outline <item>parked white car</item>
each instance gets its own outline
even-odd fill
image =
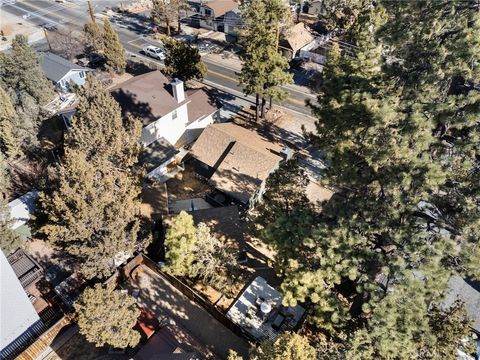
[[[160,60],[164,60],[166,57],[164,50],[163,50],[160,48],[153,46],[146,46],[143,50],[144,53],[149,56],[156,59]]]

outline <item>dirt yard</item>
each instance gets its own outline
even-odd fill
[[[202,181],[197,177],[195,172],[191,163],[187,162],[184,167],[185,169],[180,175],[180,177],[171,179],[167,181],[167,185],[168,195],[169,201],[186,200],[194,198],[203,198],[203,195],[213,190],[213,187]]]

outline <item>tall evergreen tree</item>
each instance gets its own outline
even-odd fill
[[[78,315],[78,325],[80,330],[80,334],[84,335],[87,341],[94,343],[98,347],[102,347],[108,345],[118,348],[136,347],[140,340],[140,333],[133,329],[140,314],[140,310],[137,306],[134,298],[128,295],[125,295],[116,290],[105,288],[98,284],[95,287],[86,289],[74,305],[75,310]]]
[[[406,283],[403,273],[414,270],[423,274],[422,286],[427,288],[421,307],[428,320],[431,314],[425,312],[430,305],[439,301],[451,273],[478,277],[479,250],[475,239],[479,238],[478,183],[478,120],[480,95],[469,86],[469,82],[478,83],[478,66],[471,66],[478,56],[480,35],[479,14],[462,1],[404,2],[398,7],[388,1],[380,2],[362,12],[352,30],[352,37],[357,47],[356,56],[342,56],[338,48],[332,50],[324,75],[323,92],[312,112],[318,118],[317,133],[311,140],[328,155],[330,165],[325,174],[325,182],[343,189],[342,196],[336,197],[323,206],[321,215],[315,220],[301,241],[295,241],[298,257],[289,260],[282,286],[285,303],[290,304],[308,300],[314,303],[313,323],[331,333],[347,324],[356,324],[366,314],[381,308],[388,302],[390,289],[408,289],[416,283]],[[416,303],[404,302],[405,308],[392,309],[392,319],[408,321],[407,314],[416,312]],[[386,291],[381,291],[377,279],[382,275],[387,277]],[[413,338],[406,336],[403,345],[412,344]],[[411,325],[420,329],[424,326],[411,321]]]
[[[192,269],[192,265],[194,261],[194,248],[197,240],[195,227],[192,216],[184,211],[174,217],[167,231],[165,238],[167,269],[172,275],[179,276],[188,276]]]
[[[44,105],[54,98],[54,89],[52,84],[47,80],[40,67],[38,57],[34,49],[28,45],[27,37],[20,35],[16,35],[12,42],[10,52],[0,54],[0,82],[5,89],[10,88],[14,89],[16,93],[20,93],[25,92],[33,98],[39,105]]]
[[[207,74],[208,68],[201,58],[199,50],[186,43],[174,40],[168,40],[164,42],[166,53],[165,66],[167,67],[166,72],[171,76],[186,81],[193,79],[202,80]]]
[[[0,85],[0,151],[5,154],[8,159],[14,157],[20,153],[20,145],[17,138],[16,139],[14,128],[19,124],[16,120],[16,115],[15,110],[8,95]]]
[[[271,98],[278,100],[284,99],[288,95],[280,86],[293,82],[293,77],[288,71],[288,61],[278,51],[278,38],[281,24],[285,23],[289,13],[287,6],[280,0],[253,0],[244,2],[242,6],[242,17],[244,28],[242,43],[243,47],[242,58],[243,62],[240,77],[240,83],[243,87],[246,95],[256,95],[257,120],[260,98],[262,99],[261,116],[264,118],[266,99]]]
[[[315,359],[317,355],[316,351],[309,343],[308,339],[305,337],[295,333],[283,333],[273,342],[265,341],[258,346],[253,348],[250,355],[250,360],[308,360]]]
[[[225,239],[220,239],[211,233],[209,226],[204,223],[200,223],[196,228],[196,239],[195,244],[192,250],[194,256],[194,260],[189,272],[189,277],[200,280],[203,284],[208,285],[224,293],[229,289],[233,283],[232,275],[233,271],[237,264],[236,258],[234,252],[227,245]]]
[[[125,50],[120,41],[118,35],[111,25],[108,19],[104,19],[103,44],[103,51],[106,62],[106,67],[110,70],[120,74],[124,74],[126,66]]]
[[[22,246],[23,242],[17,233],[12,228],[13,222],[10,217],[10,208],[8,205],[8,201],[7,197],[9,193],[10,181],[9,175],[6,166],[6,162],[1,151],[0,154],[0,250],[8,253]]]
[[[39,232],[49,241],[59,247],[64,249],[81,263],[81,271],[87,278],[109,276],[119,260],[133,254],[134,250],[143,248],[148,240],[140,231],[139,209],[140,175],[135,166],[139,147],[140,126],[136,120],[122,121],[120,108],[107,91],[95,80],[91,79],[80,92],[77,112],[72,121],[72,127],[65,139],[65,155],[60,165],[51,170],[50,186],[40,195]]]
[[[431,359],[449,359],[453,360],[458,358],[457,350],[462,350],[467,354],[474,351],[475,343],[471,336],[470,323],[463,304],[458,302],[448,309],[430,303],[423,280],[410,275],[410,277],[394,288],[374,309],[365,327],[355,332],[349,341],[349,348],[346,358],[358,360],[369,358],[392,359],[410,359],[414,358]]]
[[[89,22],[84,25],[85,49],[86,53],[89,54],[101,52],[103,51],[103,37],[100,28],[96,22]]]
[[[75,115],[72,120],[72,130],[65,134],[65,146],[70,149],[74,149],[85,154],[89,161],[97,162],[108,161],[118,168],[127,168],[136,163],[140,147],[138,140],[141,132],[141,124],[138,119],[130,118],[123,119],[119,105],[111,95],[109,91],[104,88],[100,82],[89,75],[87,83],[78,91],[78,103]]]
[[[118,261],[131,256],[136,249],[141,249],[145,245],[139,237],[140,223],[138,215],[140,204],[138,198],[140,191],[139,179],[133,176],[128,170],[116,169],[109,162],[89,161],[83,152],[67,149],[60,165],[53,169],[51,179],[52,188],[40,195],[40,213],[39,220],[42,224],[40,232],[48,241],[70,254],[80,265],[82,274],[88,278],[109,276],[115,269]]]

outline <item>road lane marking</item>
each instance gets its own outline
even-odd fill
[[[8,6],[9,6],[18,10],[19,10],[24,13],[42,20],[49,23],[53,23],[59,26],[62,25],[62,24],[56,21],[45,17],[22,7],[20,7],[14,4],[8,4]],[[36,26],[38,25],[33,24]]]
[[[47,10],[54,8],[60,10],[64,8],[59,4],[55,5],[45,8],[40,7],[34,4],[33,2],[17,1],[17,3],[21,4],[27,7],[32,8],[37,10],[36,12],[32,12],[27,9],[14,6],[15,7],[31,14],[48,22],[53,23],[60,26],[64,24],[63,23],[44,17],[50,14],[53,16],[61,18],[64,22],[66,20],[69,21],[73,21],[77,22],[79,20],[68,16],[64,15],[55,11],[50,11],[44,12]]]

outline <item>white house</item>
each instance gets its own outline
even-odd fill
[[[222,32],[227,32],[225,28],[224,15],[229,12],[238,9],[239,4],[232,0],[213,0],[202,3],[200,7],[200,26],[212,30]]]
[[[46,77],[53,82],[59,91],[69,91],[69,84],[72,82],[81,87],[86,81],[87,73],[92,70],[70,62],[64,58],[48,52],[41,55],[39,59],[41,67]]]
[[[144,126],[141,135],[141,141],[144,146],[144,150],[140,157],[141,162],[147,167],[148,176],[160,179],[177,170],[178,154],[178,149],[196,140],[204,128],[215,121],[215,115],[218,109],[203,88],[185,91],[183,82],[179,80],[169,81],[160,71],[153,71],[132,78],[111,89],[112,96],[119,102],[124,116],[134,116],[142,120]]]
[[[0,251],[0,343],[0,358],[6,358],[9,354],[6,348],[9,345],[35,325],[37,323],[41,321],[15,273],[2,251]]]

